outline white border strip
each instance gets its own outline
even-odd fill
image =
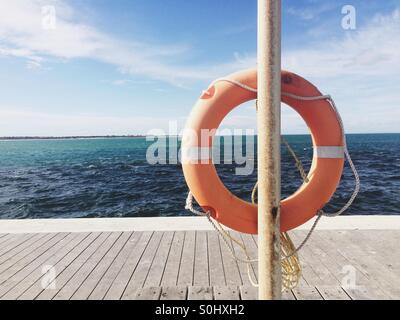
[[[344,147],[342,146],[315,146],[314,149],[315,156],[318,158],[335,159],[343,159],[344,157]]]
[[[69,232],[117,232],[140,231],[173,231],[214,230],[206,218],[202,217],[160,217],[158,218],[105,218],[83,219],[48,219],[26,220],[0,220],[0,234],[48,233]],[[398,216],[345,216],[333,218],[322,218],[316,230],[400,230],[400,215]],[[312,220],[301,226],[296,230],[309,230],[314,222],[314,218]]]

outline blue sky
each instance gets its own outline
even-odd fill
[[[256,66],[256,1],[222,0],[207,1],[157,0],[0,0],[0,136],[43,135],[70,135],[143,134],[152,129],[167,129],[169,121],[178,121],[180,130],[197,98],[213,79],[235,71]],[[347,132],[400,132],[400,0],[392,1],[366,0],[360,1],[302,0],[283,0],[283,21],[282,60],[283,68],[297,73],[310,80],[324,92],[334,96],[345,123]],[[226,128],[255,128],[255,110],[250,104],[233,111],[223,123]],[[298,115],[285,106],[282,110],[283,133],[304,133],[308,130]],[[356,30],[343,30],[341,23],[343,6],[349,4],[356,8],[357,26]],[[45,16],[42,11],[43,6],[54,6],[56,13],[56,28],[44,29],[42,23]]]

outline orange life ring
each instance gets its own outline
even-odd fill
[[[201,137],[202,129],[209,130],[216,130],[226,115],[233,109],[243,103],[256,98],[257,94],[226,81],[216,81],[200,98],[196,104],[188,120],[182,141],[182,165],[185,178],[194,197],[204,211],[209,211],[212,217],[226,226],[241,232],[257,234],[257,206],[238,198],[229,191],[221,181],[211,160],[211,155],[213,136],[207,138]],[[308,175],[309,181],[305,183],[292,195],[281,202],[281,231],[284,232],[295,228],[312,218],[330,199],[334,193],[341,178],[344,162],[344,140],[342,128],[337,115],[328,101],[324,99],[312,101],[297,100],[294,96],[313,97],[322,95],[320,91],[308,81],[293,73],[282,71],[282,91],[290,95],[282,95],[282,101],[298,112],[305,121],[311,132],[314,149],[314,154],[311,168]],[[245,70],[231,75],[226,78],[253,88],[257,88],[257,70]]]

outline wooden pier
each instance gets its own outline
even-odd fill
[[[244,300],[257,298],[257,291],[249,282],[246,266],[233,260],[223,242],[203,218],[159,218],[127,220],[122,219],[9,221],[0,221],[0,299],[7,300],[22,299],[26,300],[109,299],[176,299],[180,300],[191,299],[218,300],[225,299]],[[284,293],[284,299],[296,300],[311,299],[400,299],[400,217],[376,217],[341,217],[323,223],[300,254],[303,268],[302,282],[298,288]],[[233,232],[234,236],[244,241],[252,257],[257,255],[257,237]],[[297,244],[305,237],[307,230],[306,226],[290,234]],[[257,277],[257,263],[251,267],[252,277]]]

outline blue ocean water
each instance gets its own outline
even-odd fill
[[[151,143],[144,138],[113,138],[108,139],[34,140],[20,140],[0,141],[0,219],[100,217],[136,217],[190,215],[184,209],[184,204],[187,193],[187,189],[180,164],[163,164],[149,165],[146,159],[146,151]],[[360,194],[347,214],[393,215],[400,214],[400,134],[365,134],[363,135],[348,135],[348,143],[351,154],[360,174],[362,185]],[[234,174],[238,164],[219,164],[217,169],[221,178],[231,191],[245,200],[249,200],[252,188],[256,180],[256,169],[251,176],[239,176]],[[282,147],[282,196],[285,197],[295,191],[301,184],[301,179],[287,150]],[[339,208],[346,202],[354,187],[354,182],[350,168],[346,165],[341,184],[331,202],[326,209],[332,211]],[[285,136],[306,167],[309,168],[312,154],[311,141],[308,135]]]

